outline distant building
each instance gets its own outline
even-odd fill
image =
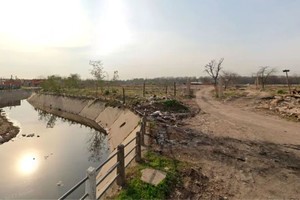
[[[22,82],[22,86],[29,87],[41,87],[41,83],[42,84],[44,80],[42,79],[33,79],[29,80],[23,80]]]
[[[203,83],[201,82],[191,82],[191,85],[203,85]]]
[[[6,79],[2,79],[0,82],[0,89],[17,89],[21,88],[22,82],[21,84],[21,80]]]
[[[19,89],[22,87],[20,86],[31,87],[41,87],[41,85],[44,80],[42,79],[30,79],[26,80],[14,79],[0,79],[0,90],[11,89]]]

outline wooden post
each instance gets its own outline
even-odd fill
[[[141,160],[141,139],[140,132],[136,132],[136,159],[135,157],[136,162],[140,162]]]
[[[143,97],[145,97],[145,82],[144,80],[143,87]]]
[[[117,180],[117,184],[120,186],[124,186],[125,182],[125,163],[124,150],[124,146],[125,145],[121,144],[119,146],[118,144],[117,151],[118,151],[117,156],[117,160],[119,163],[117,167],[117,173],[118,175]]]
[[[168,92],[168,85],[166,83],[165,92],[167,98]]]
[[[176,97],[176,82],[174,82],[174,97]]]
[[[88,199],[96,199],[96,172],[95,168],[91,167],[90,166],[87,170],[87,174],[88,178],[86,182],[85,183],[85,191],[88,195]]]
[[[218,83],[218,96],[219,98],[223,97],[223,81],[221,78]]]
[[[123,98],[123,104],[125,104],[125,88],[123,86],[122,90]]]
[[[191,94],[191,84],[190,79],[187,79],[187,84],[186,82],[187,90],[187,94],[185,95],[190,96]]]
[[[141,134],[141,145],[145,145],[144,136],[146,132],[146,114],[144,114],[142,118],[142,125],[141,129],[142,127]]]

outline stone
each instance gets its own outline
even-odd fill
[[[145,182],[156,186],[163,181],[166,177],[166,173],[159,170],[152,169],[150,168],[146,168],[146,169],[141,170],[142,174],[141,180]]]

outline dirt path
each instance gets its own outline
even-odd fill
[[[199,105],[201,112],[193,118],[184,120],[185,125],[181,127],[166,126],[168,127],[160,132],[157,138],[165,138],[159,147],[162,153],[181,161],[189,163],[182,173],[183,181],[183,185],[177,186],[170,198],[173,199],[300,199],[300,127],[299,123],[287,121],[275,116],[266,116],[261,113],[256,113],[230,105],[224,104],[213,99],[210,92],[213,88],[203,88],[197,92],[195,101]]]
[[[212,88],[210,87],[205,87],[196,93],[196,101],[202,111],[209,114],[204,115],[206,119],[204,121],[203,115],[199,115],[190,122],[196,126],[201,125],[201,121],[214,135],[221,136],[226,136],[239,139],[255,140],[265,141],[282,144],[291,144],[300,145],[300,123],[297,123],[284,120],[279,117],[267,115],[267,116],[238,108],[230,105],[226,105],[213,99],[211,94]]]

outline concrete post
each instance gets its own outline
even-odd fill
[[[136,132],[136,159],[135,157],[136,162],[140,162],[141,160],[141,135],[140,137],[141,133],[140,132]]]
[[[88,178],[86,182],[85,183],[85,191],[88,195],[88,199],[96,199],[96,172],[95,168],[91,167],[90,166],[87,170],[87,174]]]
[[[118,145],[117,149],[118,151],[117,156],[117,160],[119,163],[117,167],[117,173],[118,175],[117,180],[117,184],[120,186],[124,186],[125,184],[125,163],[124,150],[124,146],[125,145],[121,144],[119,145]]]

